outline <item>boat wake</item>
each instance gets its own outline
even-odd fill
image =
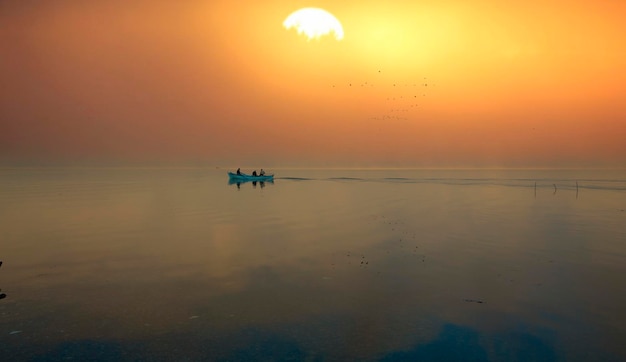
[[[530,188],[553,188],[555,184],[559,189],[572,190],[581,189],[619,191],[626,191],[626,179],[560,179],[540,178],[536,179],[530,178],[421,178],[399,177],[368,178],[356,177],[337,177],[316,178],[284,176],[274,178],[281,181],[302,182],[312,182],[316,181],[337,182],[347,183],[354,182],[398,184],[432,184],[449,185],[472,186],[476,185],[481,186],[496,186]]]

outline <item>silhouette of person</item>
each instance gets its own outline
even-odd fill
[[[241,175],[241,172],[239,167],[236,172],[237,175]]]

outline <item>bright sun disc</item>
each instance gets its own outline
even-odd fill
[[[342,40],[344,35],[342,26],[338,19],[330,13],[325,10],[318,8],[302,8],[290,14],[283,23],[283,26],[287,29],[296,28],[299,34],[304,33],[309,40],[314,39],[318,39],[323,36],[333,34],[336,40]]]

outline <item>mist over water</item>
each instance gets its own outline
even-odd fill
[[[102,360],[409,360],[626,360],[626,312],[626,172],[618,170],[266,170],[276,175],[273,183],[230,183],[225,170],[205,169],[75,168],[0,168],[0,289],[8,296],[0,301],[0,353],[5,360],[97,359]]]

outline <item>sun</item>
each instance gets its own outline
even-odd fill
[[[314,39],[318,39],[323,36],[331,35],[332,34],[337,41],[342,40],[344,36],[342,25],[336,17],[324,9],[318,8],[307,7],[298,10],[292,13],[284,20],[283,25],[287,30],[294,28],[298,31],[298,34],[304,34],[309,40]]]

